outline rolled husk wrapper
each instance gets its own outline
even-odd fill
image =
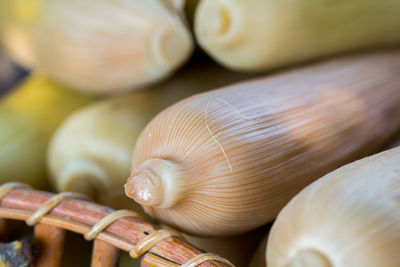
[[[266,0],[201,0],[196,10],[195,17],[195,28],[196,38],[201,47],[213,58],[225,66],[233,69],[245,71],[265,71],[341,53],[363,49],[397,45],[400,43],[400,2],[396,0],[363,0],[333,1],[329,2],[322,0],[309,1],[305,0],[282,1]]]
[[[172,3],[161,0],[118,0],[114,1],[102,0],[89,0],[85,1],[73,0],[68,1],[60,0],[16,0],[1,2],[2,16],[0,31],[2,41],[13,58],[24,66],[39,68],[46,72],[52,78],[75,89],[87,92],[101,94],[122,92],[145,86],[165,78],[170,75],[187,60],[193,50],[193,41],[180,12],[174,8]]]
[[[400,129],[400,52],[381,52],[338,59],[269,77],[241,83],[190,97],[170,107],[159,114],[148,124],[137,141],[133,157],[131,176],[125,186],[126,194],[142,205],[147,213],[166,224],[192,234],[210,236],[229,236],[245,232],[272,221],[284,205],[299,191],[314,180],[344,164],[378,150]]]
[[[365,158],[335,170],[307,187],[292,199],[289,203],[280,213],[271,230],[266,253],[268,267],[343,267],[347,266],[358,267],[396,267],[400,265],[400,147],[369,157]]]
[[[127,198],[123,189],[123,185],[129,175],[133,148],[140,133],[152,118],[163,109],[187,96],[249,77],[249,75],[230,72],[209,61],[197,61],[181,71],[170,80],[158,86],[153,87],[146,90],[104,100],[77,111],[65,120],[54,135],[49,148],[47,163],[52,183],[58,191],[71,191],[83,193],[92,197],[100,202],[117,209],[132,208],[132,201]]]

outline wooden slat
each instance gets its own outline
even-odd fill
[[[95,239],[93,248],[91,264],[91,267],[117,267],[118,265],[120,250],[112,245],[106,242],[99,239]]]
[[[87,231],[102,218],[115,210],[84,200],[65,200],[56,207],[46,216],[41,221],[41,223],[52,225],[83,234]],[[157,230],[157,227],[140,219],[128,217],[121,219],[107,227],[97,238],[114,245],[116,247],[125,251],[129,251],[133,249],[136,243],[150,233]],[[32,213],[49,199],[53,194],[30,189],[17,188],[11,191],[5,196],[1,202],[0,211],[0,217],[13,219],[26,220]],[[152,258],[156,257],[167,266],[174,267],[178,264],[182,264],[201,252],[193,246],[174,237],[163,240],[156,245],[149,251],[154,255]],[[209,266],[226,266],[225,264],[214,261],[208,261],[198,266],[204,267]]]
[[[35,226],[35,244],[38,248],[38,253],[37,257],[35,261],[35,266],[40,267],[57,267],[61,266],[62,260],[62,256],[64,249],[65,237],[66,231],[61,228],[46,224],[40,223]]]

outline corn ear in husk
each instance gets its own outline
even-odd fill
[[[3,0],[0,4],[3,15],[0,32],[3,43],[15,60],[28,67],[36,67],[41,69],[54,79],[73,88],[88,92],[101,94],[108,93],[115,93],[134,89],[163,79],[170,75],[187,60],[192,51],[193,45],[192,39],[181,14],[174,6],[172,2],[161,0],[118,0],[114,1],[102,0],[88,0],[84,1],[76,0],[19,0],[11,1]]]
[[[280,1],[276,0],[201,0],[195,13],[195,33],[200,46],[216,60],[229,68],[246,71],[264,71],[340,53],[369,48],[396,45],[400,44],[400,2],[396,0],[348,0],[344,1],[306,0]]]
[[[115,208],[131,208],[131,203],[124,194],[123,185],[129,175],[133,148],[140,133],[149,121],[161,110],[179,100],[196,93],[242,79],[250,76],[237,74],[226,70],[210,62],[198,62],[193,64],[188,68],[183,70],[176,76],[162,85],[126,95],[105,100],[77,111],[66,120],[57,131],[53,138],[49,148],[48,167],[53,183],[58,191],[72,191],[84,193],[90,195],[99,201]]]
[[[190,97],[171,106],[156,116],[146,127],[139,137],[134,150],[131,175],[125,186],[126,194],[141,204],[147,213],[166,224],[195,235],[214,236],[229,236],[245,232],[272,221],[289,199],[311,182],[332,170],[358,158],[380,150],[400,128],[400,52],[392,51],[341,58],[291,71],[274,76],[236,84]]]
[[[400,148],[395,148],[344,166],[318,180],[306,188],[290,201],[280,213],[271,230],[266,253],[267,267],[334,267],[377,267],[396,267],[400,265]]]
[[[41,187],[47,184],[46,177],[46,155],[47,145],[54,131],[63,120],[68,115],[74,110],[91,102],[93,98],[75,93],[52,82],[45,76],[38,73],[34,73],[0,100],[0,183],[12,181],[24,182],[36,187]]]

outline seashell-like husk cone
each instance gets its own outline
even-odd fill
[[[291,201],[280,213],[270,233],[267,249],[267,263],[268,267],[372,267],[400,267],[400,148],[396,148],[347,165],[327,175],[306,188]]]
[[[202,235],[227,236],[245,232],[271,221],[288,201],[306,185],[337,167],[378,150],[400,127],[400,52],[383,52],[379,53],[339,59],[286,73],[273,77],[242,83],[191,97],[172,106],[161,113],[150,122],[142,133],[136,145],[133,158],[132,174],[125,186],[126,193],[144,206],[146,212],[167,224],[193,234]]]

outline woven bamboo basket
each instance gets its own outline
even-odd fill
[[[235,266],[227,260],[215,254],[207,253],[186,242],[179,232],[171,229],[161,228],[147,222],[134,212],[126,210],[115,210],[92,202],[83,195],[68,192],[55,195],[51,193],[35,190],[24,184],[16,183],[8,183],[0,186],[0,225],[4,225],[5,219],[23,220],[30,226],[34,227],[35,243],[40,244],[34,266],[44,267],[61,266],[66,231],[71,231],[84,235],[86,240],[94,240],[91,261],[93,267],[118,266],[119,251],[126,251],[134,258],[141,257],[141,266],[164,266],[169,267],[182,266],[187,267],[200,266],[204,267],[211,266]]]

